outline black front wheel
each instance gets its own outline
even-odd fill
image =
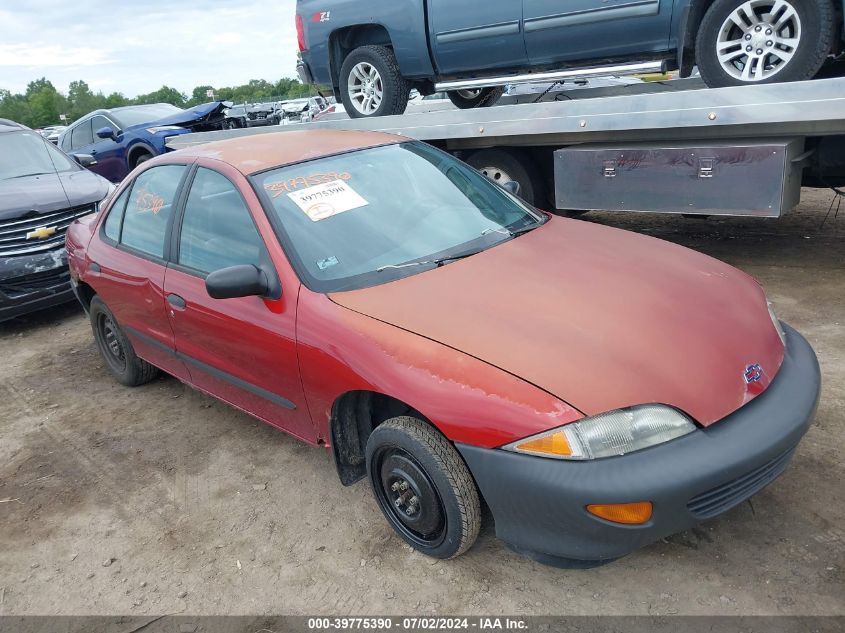
[[[419,419],[404,416],[390,419],[377,427],[369,437],[366,448],[369,479],[376,500],[383,514],[394,529],[406,542],[419,551],[434,558],[449,559],[464,553],[476,540],[480,526],[480,501],[474,481],[466,465],[452,444],[435,429]]]
[[[504,87],[491,87],[487,88],[449,91],[447,95],[451,102],[459,109],[468,109],[492,106],[500,99],[504,91]]]

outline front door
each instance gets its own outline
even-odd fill
[[[273,300],[253,296],[229,299],[212,299],[206,291],[204,278],[211,272],[234,265],[253,264],[275,275],[269,255],[248,207],[235,185],[222,173],[200,166],[194,176],[181,219],[176,222],[182,226],[174,241],[175,251],[165,277],[165,298],[175,337],[177,354],[188,366],[194,385],[307,441],[315,441],[316,435],[308,414],[299,373],[295,335],[298,286],[283,288],[281,299]]]
[[[492,2],[480,0],[429,0],[429,28],[436,69],[440,75],[499,68],[514,68],[525,67],[527,60],[521,27],[522,7],[518,0],[503,2]]]
[[[97,160],[97,164],[91,168],[112,182],[119,182],[126,173],[126,163],[123,148],[111,138],[102,139],[97,136],[97,131],[105,127],[111,127],[115,134],[121,132],[116,124],[104,116],[96,114],[91,120],[93,139],[93,144],[88,148],[81,149],[81,153],[89,153]]]
[[[138,355],[176,377],[187,381],[189,375],[184,365],[175,355],[174,335],[165,308],[164,290],[166,246],[170,237],[172,218],[180,184],[187,171],[185,165],[164,165],[147,169],[125,188],[111,207],[102,227],[102,240],[92,240],[88,252],[91,263],[91,274],[97,277],[98,294],[117,320],[117,324],[129,337]]]
[[[668,50],[673,0],[645,0],[634,2],[630,0],[523,0],[525,44],[528,57],[531,65],[546,65],[560,62],[596,59],[649,53]]]

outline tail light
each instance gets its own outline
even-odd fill
[[[297,38],[298,42],[298,47],[300,52],[304,52],[306,49],[304,27],[302,18],[300,15],[296,15],[295,21],[296,25]]]

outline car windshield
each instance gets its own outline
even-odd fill
[[[51,174],[57,172],[68,172],[80,169],[76,164],[37,132],[25,130],[0,134],[0,180],[4,180],[34,175]]]
[[[496,245],[543,222],[546,218],[456,158],[417,141],[360,150],[271,170],[251,177],[302,281],[314,291],[329,292],[367,287],[420,272]]]
[[[123,109],[112,111],[110,114],[122,128],[125,128],[150,123],[158,120],[185,111],[180,108],[169,104],[156,104],[135,107],[121,108]]]

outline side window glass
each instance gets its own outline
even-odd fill
[[[115,242],[119,241],[121,225],[126,204],[130,191],[131,187],[127,187],[111,207],[104,223],[104,232],[105,236]]]
[[[120,243],[144,253],[160,258],[164,256],[165,239],[169,220],[172,215],[176,193],[186,167],[182,165],[164,165],[146,170],[136,178],[125,211]]]
[[[98,115],[94,117],[93,116],[91,121],[93,138],[93,142],[100,142],[104,140],[96,136],[96,132],[100,129],[104,127],[111,127],[116,133],[117,131],[112,123],[107,119],[100,115]]]
[[[178,263],[204,273],[208,273],[230,266],[242,264],[260,265],[264,244],[249,211],[236,188],[226,177],[212,170],[199,168],[194,179],[186,204],[180,236]]]
[[[91,120],[89,119],[71,130],[71,145],[72,149],[77,149],[80,147],[91,144],[93,141],[93,137],[91,129]]]

